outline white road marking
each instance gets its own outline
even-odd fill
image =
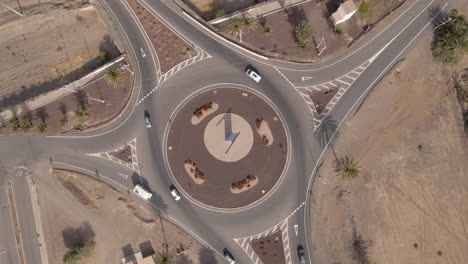
[[[294,226],[296,236],[298,236],[298,226],[296,223]]]
[[[301,77],[301,80],[304,81],[305,81],[313,78],[311,77]]]
[[[121,173],[117,173],[118,175],[124,177],[122,178],[127,179],[128,177],[128,175],[126,174]]]
[[[139,49],[141,50],[141,54],[143,58],[147,56],[146,55],[143,49],[144,48]]]

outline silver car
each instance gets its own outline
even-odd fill
[[[245,72],[247,76],[248,76],[256,82],[259,83],[262,78],[259,74],[252,69],[247,69]]]

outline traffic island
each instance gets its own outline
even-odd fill
[[[273,188],[280,178],[286,165],[288,144],[285,127],[274,108],[264,99],[250,91],[231,87],[221,87],[202,92],[189,98],[179,106],[172,118],[172,122],[166,133],[165,143],[167,164],[173,179],[183,193],[205,205],[218,208],[236,208],[248,205],[263,197]],[[195,126],[192,122],[194,115],[201,106],[207,106],[207,102],[217,102],[212,104],[212,108],[208,107],[203,117]],[[257,128],[256,121],[260,115],[263,119],[262,136],[255,136]],[[264,143],[263,135],[267,135],[269,139],[267,148]],[[198,169],[204,178],[195,178]]]
[[[251,242],[250,245],[263,264],[264,263],[286,264],[284,251],[283,240],[282,241],[283,234],[281,230],[280,230],[266,237]]]

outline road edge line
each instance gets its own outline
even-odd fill
[[[28,185],[30,188],[30,195],[33,211],[34,219],[37,235],[42,264],[47,264],[49,263],[48,259],[46,243],[43,228],[41,216],[39,206],[38,196],[37,192],[37,188],[34,181],[32,177],[28,177],[27,180]]]
[[[10,213],[12,221],[14,228],[15,239],[16,243],[18,258],[19,258],[19,262],[23,264],[25,263],[25,258],[24,251],[21,238],[21,232],[19,222],[19,220],[16,208],[14,193],[11,180],[7,180],[7,186],[8,184],[7,192],[8,202],[10,209]]]

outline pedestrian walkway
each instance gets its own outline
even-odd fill
[[[277,1],[268,1],[260,3],[255,6],[238,11],[226,16],[211,20],[211,21],[207,22],[212,25],[218,24],[227,20],[234,18],[239,18],[250,17],[254,18],[259,17],[266,16],[279,11],[283,10],[284,8],[299,5],[308,2],[312,0],[279,0]]]
[[[125,64],[124,59],[124,55],[121,56],[97,69],[78,80],[69,83],[57,89],[26,101],[23,104],[14,106],[0,112],[0,120],[5,121],[10,119],[14,116],[19,116],[24,111],[31,111],[38,108],[43,106],[60,98],[75,92],[81,88],[87,85],[91,82],[97,79],[97,78],[102,72],[110,67],[115,65],[119,65],[119,67],[123,67]]]

